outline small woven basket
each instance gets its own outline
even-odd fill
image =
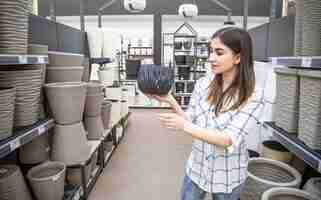
[[[266,191],[262,196],[261,200],[318,200],[318,197],[305,191],[293,188],[290,188],[279,187],[275,188],[272,188]]]
[[[310,148],[321,150],[321,131],[320,133],[321,127],[321,71],[311,70],[299,70],[300,82],[300,111],[299,109],[300,114],[299,119],[299,139],[306,143]]]
[[[244,184],[243,192],[242,190],[241,195],[241,200],[260,200],[263,193],[267,190],[271,188],[278,187],[291,187],[295,188],[299,187],[301,180],[301,176],[298,171],[286,164],[279,161],[263,158],[253,158],[249,161],[247,170],[248,176]]]
[[[275,68],[277,82],[276,87],[276,106],[274,119],[276,123],[276,125],[291,133],[297,133],[298,126],[299,110],[299,78],[297,74],[297,70],[295,69],[287,68]]]

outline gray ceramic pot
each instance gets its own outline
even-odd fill
[[[315,178],[310,178],[305,184],[303,188],[303,189],[309,193],[319,197],[321,197],[321,177],[313,177]]]
[[[64,162],[67,166],[69,165],[78,164],[85,161],[89,159],[90,155],[90,145],[89,145],[86,137],[86,133],[83,126],[82,122],[70,125],[55,125],[54,129],[54,133],[52,137],[52,143],[51,160]]]
[[[314,195],[307,192],[306,191],[293,188],[279,187],[275,188],[272,188],[264,192],[262,196],[261,200],[316,200],[321,199],[317,196],[314,196]]]
[[[106,99],[102,104],[101,110],[102,109],[101,113],[104,129],[109,129],[110,121],[111,109],[112,103],[110,101],[106,101]]]
[[[25,164],[36,164],[49,160],[50,147],[49,146],[48,136],[47,134],[43,134],[31,142],[20,147],[19,152],[19,157],[20,163]]]
[[[21,172],[18,166],[14,165],[0,165],[0,200],[32,200],[30,193],[26,185],[25,181]]]
[[[122,88],[120,87],[106,87],[105,90],[105,96],[107,99],[116,100],[121,100],[122,98]]]
[[[27,176],[34,193],[37,198],[37,199],[56,200],[60,200],[63,198],[64,192],[64,187],[65,173],[66,167],[64,163],[58,162],[47,162],[40,165],[34,167],[29,170]]]
[[[86,97],[85,108],[84,115],[88,117],[93,117],[101,115],[101,105],[104,99],[103,95],[102,94],[92,95],[88,95],[88,93]]]
[[[118,123],[121,118],[121,101],[112,101],[112,105],[111,110],[110,120],[111,126],[113,126],[117,123]]]
[[[48,67],[46,71],[46,83],[66,82],[81,82],[82,77],[84,69],[84,67],[82,66],[74,66],[58,67],[54,67],[50,66],[52,67]]]
[[[68,66],[82,66],[84,56],[80,54],[76,54],[57,52],[48,52],[49,60],[49,66],[59,66],[63,67]]]
[[[96,117],[87,117],[87,115],[84,119],[84,125],[87,132],[88,132],[87,137],[90,140],[98,140],[102,138],[104,130],[104,128],[101,117],[100,115]]]
[[[86,94],[86,90],[87,86],[86,83],[76,82],[71,82],[67,83],[56,83],[48,84],[44,85],[47,98],[55,120],[59,124],[73,124],[82,121],[82,118],[84,110]]]

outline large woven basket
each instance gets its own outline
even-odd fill
[[[279,161],[263,158],[253,158],[249,161],[247,170],[248,176],[244,184],[243,192],[242,190],[241,195],[241,200],[260,200],[263,193],[267,190],[271,188],[278,187],[291,187],[295,188],[299,187],[301,180],[301,176],[298,171],[286,164]]]
[[[274,120],[275,118],[276,125],[291,133],[296,133],[298,128],[299,102],[299,78],[297,74],[297,70],[295,69],[287,68],[275,68],[277,82],[276,87],[276,106]]]
[[[299,70],[300,82],[300,105],[299,128],[299,138],[304,142],[310,147],[314,149],[321,149],[321,100],[321,71]]]
[[[293,188],[290,188],[278,187],[276,188],[272,188],[266,191],[262,196],[261,200],[317,200],[320,199],[316,196],[305,191]]]

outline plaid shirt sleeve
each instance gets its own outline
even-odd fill
[[[247,134],[248,134],[258,121],[259,118],[262,112],[264,105],[263,97],[263,93],[260,91],[256,91],[246,104],[247,105],[243,106],[240,110],[231,114],[231,119],[227,124],[223,130],[223,132],[229,135],[232,141],[232,145],[227,148],[228,152],[231,153],[236,149],[244,142],[245,136]]]

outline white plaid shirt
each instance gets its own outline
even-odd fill
[[[200,127],[210,129],[217,129],[227,134],[231,137],[233,145],[226,149],[194,138],[194,140],[192,147],[192,151],[187,162],[186,173],[201,189],[210,193],[231,193],[233,189],[245,181],[246,177],[246,169],[248,161],[247,144],[245,137],[258,121],[259,114],[260,114],[264,105],[263,100],[263,92],[255,89],[255,91],[246,104],[239,111],[229,111],[221,114],[216,118],[214,114],[214,107],[209,105],[207,101],[208,87],[214,77],[212,74],[211,76],[207,76],[197,81],[195,88],[191,97],[190,103],[186,113],[192,123]]]

